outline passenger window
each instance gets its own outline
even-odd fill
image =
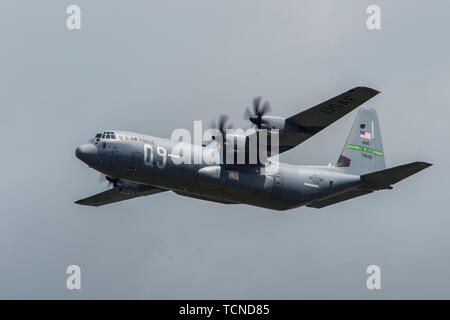
[[[115,135],[113,135],[115,134],[111,135],[111,139],[116,139]]]
[[[105,138],[105,134],[103,134],[102,136],[103,140]]]
[[[108,133],[106,136],[106,139],[110,139],[110,135]]]

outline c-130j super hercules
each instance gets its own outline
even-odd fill
[[[270,158],[275,155],[269,147],[273,140],[267,137],[266,142],[269,158],[263,159],[258,157],[256,162],[249,162],[249,143],[252,135],[257,137],[263,131],[271,135],[274,128],[278,138],[278,154],[286,151],[305,141],[379,93],[373,89],[365,87],[356,87],[325,102],[287,118],[265,115],[270,107],[259,98],[253,100],[253,113],[248,110],[246,116],[254,125],[253,133],[229,134],[225,129],[225,118],[221,118],[217,130],[225,136],[222,140],[212,136],[221,159],[216,164],[209,161],[180,163],[180,155],[171,151],[180,142],[141,134],[116,130],[109,130],[99,133],[87,143],[76,148],[76,156],[90,167],[104,174],[113,187],[108,190],[75,202],[82,205],[99,206],[171,190],[180,195],[227,204],[245,204],[277,210],[286,210],[302,206],[321,208],[379,190],[392,189],[392,185],[432,165],[424,162],[415,162],[386,169],[378,119],[374,109],[366,107],[360,109],[337,163],[333,166],[299,166],[275,162]],[[237,164],[222,160],[225,155],[225,143],[241,139],[245,141],[240,147],[235,145],[231,148],[233,157],[240,152],[245,154],[245,163]],[[180,149],[192,158],[205,151],[206,146],[186,144]],[[269,170],[275,166],[278,170]]]

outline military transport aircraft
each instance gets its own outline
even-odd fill
[[[151,195],[171,190],[179,195],[226,204],[245,204],[277,210],[286,210],[302,206],[321,208],[379,190],[392,189],[392,185],[432,165],[424,162],[415,162],[386,169],[378,119],[374,108],[362,107],[359,111],[341,154],[335,166],[301,166],[275,162],[271,152],[267,159],[258,158],[255,163],[248,161],[249,135],[232,136],[232,138],[242,138],[246,141],[243,148],[247,157],[243,164],[203,161],[199,163],[179,163],[180,155],[171,152],[178,141],[119,130],[109,130],[96,134],[89,142],[76,148],[76,157],[105,176],[110,183],[110,189],[75,202],[82,205],[100,206],[147,195]],[[252,123],[256,135],[265,130],[277,130],[278,144],[278,153],[284,152],[303,142],[338,120],[379,93],[373,89],[365,87],[356,87],[327,101],[287,118],[266,115],[271,106],[259,97],[253,100],[253,111],[247,110],[245,116]],[[224,144],[229,141],[227,134],[226,117],[221,116],[217,129],[227,138],[217,142],[217,150],[225,150]],[[193,158],[208,146],[187,144],[181,150],[191,149]],[[267,170],[274,165],[278,170]],[[223,151],[217,154],[224,156]]]

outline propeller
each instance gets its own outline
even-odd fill
[[[246,108],[244,115],[244,119],[248,119],[251,122],[257,126],[257,128],[261,128],[262,122],[262,118],[266,113],[270,112],[271,108],[270,103],[266,100],[263,104],[262,102],[262,98],[260,95],[259,97],[255,97],[252,102],[253,111],[250,107]]]
[[[223,138],[225,141],[226,130],[228,129],[232,129],[233,127],[233,125],[231,123],[227,124],[228,120],[228,116],[222,114],[219,118],[217,122],[217,123],[213,120],[210,125],[210,128],[217,129],[221,132]],[[213,136],[212,139],[215,140],[215,136]]]

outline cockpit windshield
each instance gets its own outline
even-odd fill
[[[106,139],[115,140],[116,138],[116,136],[114,132],[112,132],[106,131],[102,133],[97,133],[92,139],[99,143],[100,139]]]
[[[102,138],[103,139],[116,139],[115,133],[113,132],[103,132],[101,135],[100,133],[96,135],[97,140],[98,139]]]

